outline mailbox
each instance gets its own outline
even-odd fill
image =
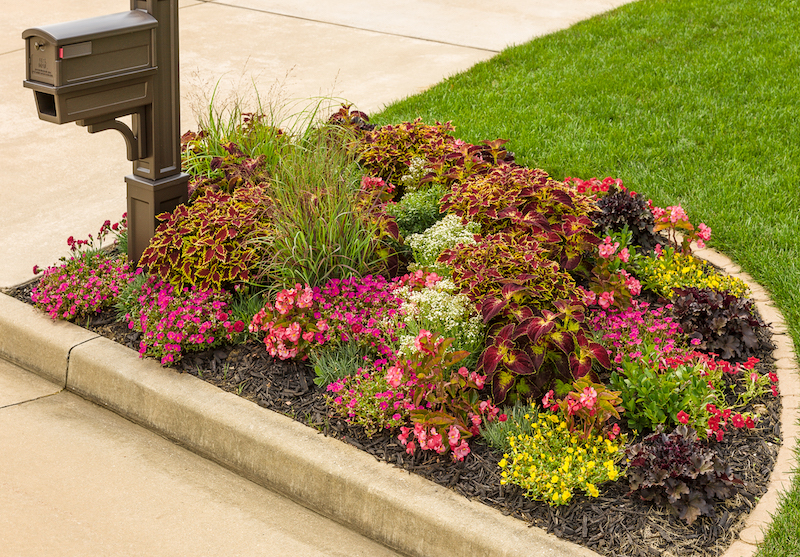
[[[153,77],[158,71],[155,54],[155,31],[159,22],[150,14],[139,9],[126,12],[29,29],[23,32],[22,38],[26,41],[27,65],[25,87],[33,89],[39,118],[56,124],[130,114],[153,102]]]
[[[98,17],[28,29],[23,32],[27,54],[25,87],[33,90],[39,119],[59,124],[75,122],[92,133],[113,129],[119,131],[126,140],[128,159],[133,162],[133,174],[125,177],[128,193],[128,258],[134,262],[138,261],[157,228],[156,214],[172,210],[179,204],[188,201],[188,175],[181,172],[178,28],[178,0],[130,0],[130,11]],[[132,114],[130,127],[117,119]]]

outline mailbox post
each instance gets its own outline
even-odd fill
[[[178,0],[131,0],[131,11],[29,29],[21,35],[26,42],[27,62],[25,86],[33,90],[39,118],[57,124],[75,122],[92,133],[112,129],[121,132],[127,144],[127,158],[133,162],[132,174],[127,176],[128,258],[137,263],[153,235],[157,224],[155,216],[188,201],[188,175],[181,172],[180,137],[178,18]],[[132,115],[131,127],[116,119]]]

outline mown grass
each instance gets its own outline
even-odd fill
[[[543,168],[556,178],[613,176],[662,205],[681,203],[694,223],[702,221],[713,228],[712,246],[728,255],[769,291],[787,319],[796,349],[800,346],[800,95],[800,27],[794,24],[800,16],[800,4],[793,0],[640,0],[552,35],[504,51],[492,59],[448,79],[424,93],[393,104],[372,118],[373,123],[394,123],[421,117],[425,122],[453,121],[457,136],[471,142],[501,137],[512,140],[507,146],[522,164]],[[761,557],[800,555],[800,485],[795,481],[760,551]]]

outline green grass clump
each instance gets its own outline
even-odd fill
[[[727,254],[769,291],[787,320],[796,349],[800,348],[800,197],[796,192],[800,177],[800,144],[797,140],[800,117],[800,81],[796,78],[800,59],[800,27],[787,23],[797,19],[798,8],[795,0],[640,0],[573,26],[567,30],[507,49],[492,59],[448,79],[424,93],[398,102],[372,118],[373,124],[394,123],[421,117],[425,122],[452,121],[458,136],[472,143],[499,136],[512,140],[507,146],[522,165],[540,167],[555,178],[613,176],[662,206],[681,204],[694,218],[713,228],[712,246]],[[800,512],[800,486],[795,482],[761,548],[761,556],[797,555],[796,526]]]

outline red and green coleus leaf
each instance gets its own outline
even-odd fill
[[[507,370],[501,369],[491,376],[492,396],[496,404],[502,403],[506,398],[509,392],[513,387],[516,381],[517,377],[516,375]]]
[[[592,368],[593,362],[596,361],[606,368],[611,368],[611,363],[608,353],[602,345],[588,340],[582,330],[577,333],[576,338],[578,346],[574,353],[569,355],[570,370],[575,378],[580,378],[590,373]]]

